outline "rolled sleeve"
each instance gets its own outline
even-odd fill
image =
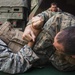
[[[18,73],[22,73],[26,71],[30,68],[32,68],[30,67],[34,64],[32,63],[39,59],[39,58],[33,51],[30,47],[26,45],[17,53],[16,54],[11,51],[6,45],[3,41],[0,40],[0,45],[1,43],[0,48],[0,71],[1,71],[12,74]]]

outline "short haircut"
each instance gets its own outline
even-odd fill
[[[57,4],[58,3],[54,2],[50,4],[52,5],[50,6],[55,5],[57,6]]]
[[[69,55],[75,55],[75,26],[71,26],[73,27],[68,27],[62,30],[57,36],[57,38],[56,38],[58,43],[63,45],[65,53]]]

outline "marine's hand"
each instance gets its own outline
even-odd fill
[[[32,18],[32,22],[26,27],[24,32],[23,35],[23,39],[29,41],[27,42],[32,41],[34,42],[37,35],[38,35],[42,28],[43,20],[41,19],[42,18],[37,16]]]
[[[28,25],[25,29],[25,30],[22,37],[23,39],[29,41],[27,42],[33,41],[34,42],[37,36],[41,30],[37,30],[32,27],[32,25]]]
[[[32,27],[33,26],[29,25],[25,28],[25,30],[22,37],[23,37],[24,40],[30,41],[32,41],[30,40],[35,41],[35,35],[32,29]]]
[[[38,30],[42,28],[44,21],[41,17],[36,16],[32,18],[32,24],[33,28],[38,29]]]

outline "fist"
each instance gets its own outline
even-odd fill
[[[37,17],[33,17],[31,21],[32,21],[32,24],[33,28],[37,29],[41,29],[43,25],[44,21],[41,17],[35,16]]]

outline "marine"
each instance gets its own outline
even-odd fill
[[[33,22],[35,20],[30,20],[33,21],[28,24],[31,24],[27,26],[24,33],[23,32],[23,37],[25,34],[27,28],[28,31],[28,27],[34,28],[32,29],[35,31],[36,31],[36,41],[35,43],[35,39],[30,39],[30,38],[26,40],[30,40],[28,42],[28,44],[22,43],[22,45],[18,51],[19,52],[14,53],[11,48],[11,47],[6,44],[6,41],[2,41],[4,40],[1,38],[0,43],[0,71],[1,71],[12,74],[18,73],[22,73],[25,72],[32,67],[36,67],[39,66],[44,65],[49,62],[50,62],[58,69],[62,71],[71,71],[75,70],[74,57],[73,59],[70,55],[69,57],[65,51],[66,54],[63,53],[58,50],[57,49],[55,45],[55,43],[53,47],[54,39],[57,40],[54,38],[59,31],[61,31],[62,34],[64,30],[64,29],[68,27],[72,27],[75,26],[75,17],[72,15],[68,13],[64,12],[56,12],[58,13],[51,17],[50,18],[47,11],[45,11],[41,13],[35,17],[33,18],[40,17],[41,17],[42,21],[42,23],[41,20],[39,22],[41,23],[40,25],[44,25],[45,26],[40,26],[40,28],[37,28],[39,26],[39,23],[37,27],[36,26]],[[38,34],[37,31],[39,31],[39,32]],[[40,32],[39,29],[40,29],[41,29]],[[8,40],[11,41],[13,40]],[[73,60],[72,62],[70,61]],[[33,27],[32,25],[33,23]],[[24,37],[22,38],[24,39]]]

